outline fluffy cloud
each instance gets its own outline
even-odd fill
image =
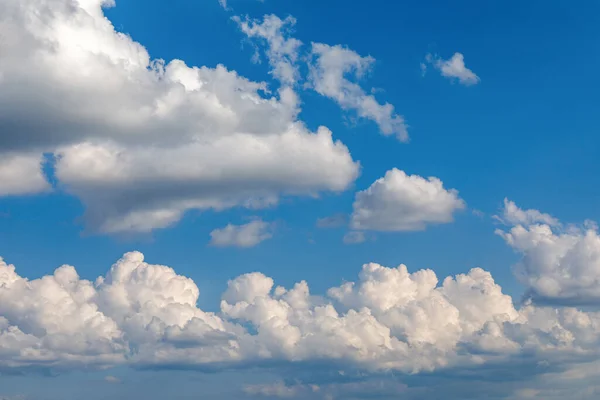
[[[290,289],[275,285],[273,279],[257,272],[240,276],[230,281],[222,299],[219,313],[208,313],[196,307],[199,291],[195,283],[166,266],[147,264],[139,252],[127,254],[112,266],[107,275],[92,282],[80,278],[72,266],[62,266],[51,275],[30,281],[18,275],[12,265],[0,262],[0,369],[21,371],[28,368],[62,370],[75,368],[116,366],[215,369],[225,367],[267,366],[274,362],[284,365],[319,363],[335,371],[354,370],[369,372],[393,371],[412,373],[440,370],[449,371],[489,366],[510,368],[531,357],[573,365],[597,358],[600,341],[600,314],[569,308],[556,309],[528,304],[517,310],[488,272],[478,268],[440,282],[432,270],[423,270],[410,273],[405,265],[390,269],[374,263],[364,265],[357,282],[348,282],[330,289],[325,297],[312,295],[306,282],[299,282]]]
[[[507,230],[498,229],[496,233],[502,237],[508,245],[523,256],[515,268],[516,277],[528,287],[528,295],[535,301],[579,305],[600,304],[600,238],[597,225],[588,221],[582,226],[564,226],[555,218],[535,210],[521,210],[513,202],[506,200],[503,215],[499,219],[506,222],[511,227]]]
[[[47,189],[39,165],[43,151],[56,155],[55,174],[62,188],[82,199],[86,206],[86,219],[91,229],[104,232],[146,232],[175,223],[189,209],[222,209],[238,206],[255,208],[275,203],[280,195],[312,195],[320,191],[342,191],[357,177],[359,167],[343,144],[333,140],[331,132],[324,126],[312,133],[296,117],[299,111],[294,92],[281,91],[277,97],[268,96],[266,84],[250,81],[225,68],[190,67],[180,60],[152,60],[143,46],[115,30],[101,8],[113,3],[101,0],[25,0],[3,2],[0,6],[0,54],[0,147],[2,160],[12,157],[0,165],[0,175],[9,174],[9,180],[0,183],[0,194],[25,193]],[[18,180],[21,175],[27,176],[27,182]]]
[[[341,45],[332,46],[320,43],[312,43],[310,51],[305,57],[300,57],[302,42],[290,36],[292,28],[297,21],[291,16],[283,20],[274,15],[266,15],[262,21],[233,17],[244,33],[250,38],[260,39],[266,46],[266,53],[272,68],[272,75],[281,82],[283,86],[289,88],[298,83],[301,79],[297,63],[301,59],[308,59],[309,72],[305,86],[310,87],[318,93],[335,101],[342,109],[356,112],[358,117],[368,119],[376,123],[383,135],[395,135],[400,141],[408,141],[408,133],[403,117],[396,113],[393,105],[388,103],[380,104],[373,95],[368,95],[358,82],[371,68],[375,61],[373,57],[362,57],[354,51]]]
[[[363,77],[366,72],[370,70],[375,60],[370,56],[362,57],[354,51],[340,45],[332,46],[320,43],[312,43],[311,55],[312,61],[309,67],[309,84],[316,92],[337,102],[343,109],[356,111],[359,117],[374,121],[384,135],[395,135],[400,141],[408,141],[407,129],[403,117],[396,113],[393,105],[388,103],[382,104],[377,101],[373,95],[366,94],[364,90],[356,81]]]
[[[472,71],[465,66],[463,54],[456,52],[450,59],[445,60],[433,55],[429,54],[426,57],[426,61],[434,66],[445,77],[453,80],[457,80],[461,84],[468,86],[477,84],[480,82],[480,78]],[[423,69],[424,64],[422,66]]]
[[[451,222],[455,212],[465,208],[465,202],[459,198],[457,190],[452,189],[448,190],[444,188],[442,181],[434,177],[426,179],[416,175],[409,176],[404,172],[394,168],[386,173],[384,177],[377,180],[367,189],[356,194],[351,221],[352,229],[363,230],[390,231],[407,231],[422,230],[429,224],[439,224]]]
[[[18,153],[16,154],[8,154],[0,155],[0,196],[36,194],[50,189],[50,186],[46,179],[42,170],[43,154],[34,154]]]
[[[210,233],[211,239],[210,244],[219,247],[237,247],[246,248],[253,247],[266,240],[270,239],[272,236],[273,224],[265,222],[261,220],[255,220],[243,225],[237,225],[229,224],[225,227],[221,229],[215,229]]]

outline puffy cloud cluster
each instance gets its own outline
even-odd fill
[[[293,92],[283,91],[276,97],[268,96],[266,84],[249,81],[223,66],[212,68],[187,66],[182,60],[152,60],[143,46],[115,29],[103,13],[102,7],[114,4],[109,0],[8,0],[0,5],[0,121],[0,178],[0,195],[33,193],[49,188],[41,171],[42,152],[52,153],[56,159],[54,174],[62,188],[82,199],[87,208],[86,219],[91,229],[104,232],[145,232],[175,223],[189,209],[223,209],[236,206],[256,208],[275,203],[280,195],[312,195],[320,191],[342,191],[357,178],[359,168],[343,144],[333,140],[331,132],[324,126],[311,133],[298,118],[297,100]]]
[[[434,271],[424,270],[410,273],[404,265],[390,269],[374,263],[365,265],[356,282],[349,282],[330,289],[325,297],[312,295],[306,282],[300,282],[290,289],[275,285],[274,280],[258,272],[240,276],[230,281],[223,295],[219,314],[205,312],[197,307],[199,291],[195,283],[166,266],[147,264],[139,252],[127,254],[112,266],[107,275],[92,282],[80,278],[72,266],[62,266],[51,275],[31,281],[19,276],[12,265],[0,262],[0,369],[48,368],[57,370],[81,367],[104,367],[118,365],[211,369],[223,367],[267,366],[274,362],[296,365],[316,362],[328,364],[342,370],[418,372],[506,363],[532,356],[572,363],[597,358],[600,341],[600,314],[568,308],[539,308],[531,304],[516,310],[510,297],[504,294],[488,272],[479,269],[444,279],[440,285]]]
[[[535,210],[522,210],[511,201],[505,200],[503,215],[496,218],[510,225],[508,230],[497,229],[496,233],[502,237],[508,245],[523,256],[515,267],[516,276],[529,290],[528,294],[534,301],[568,305],[600,305],[600,238],[597,225],[589,221],[580,226],[569,225],[563,226],[556,218]]]
[[[442,181],[434,177],[426,179],[417,175],[408,175],[403,171],[395,168],[386,172],[385,176],[377,180],[367,189],[356,194],[351,221],[351,228],[359,230],[392,231],[412,231],[425,229],[428,224],[439,224],[452,222],[454,213],[465,208],[465,202],[458,196],[458,192],[453,189],[448,190],[444,188]]]
[[[440,71],[441,75],[449,79],[458,81],[461,85],[469,86],[474,85],[479,83],[481,79],[473,71],[466,67],[464,60],[464,55],[458,52],[457,52],[449,59],[445,60],[437,56],[430,54],[426,55],[426,62],[432,64],[436,69]],[[426,70],[426,64],[421,64],[424,71]]]
[[[321,43],[312,43],[310,51],[302,58],[308,60],[309,71],[305,86],[309,87],[321,95],[334,100],[342,109],[356,112],[358,117],[367,119],[376,123],[381,133],[385,135],[395,135],[400,141],[408,141],[407,127],[402,116],[396,113],[394,106],[388,103],[383,104],[377,101],[373,95],[367,94],[358,82],[371,69],[375,60],[372,56],[363,57],[349,48],[339,45],[332,46]],[[282,20],[274,15],[266,15],[262,21],[245,19],[234,17],[243,32],[250,38],[257,38],[266,43],[266,53],[272,68],[272,75],[281,82],[283,86],[288,88],[298,83],[301,78],[297,63],[299,58],[302,42],[290,36],[290,29],[297,22],[292,16]]]

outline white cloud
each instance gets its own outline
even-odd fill
[[[366,241],[366,238],[364,232],[358,231],[350,231],[345,234],[343,238],[343,243],[348,244],[358,244],[362,243]]]
[[[233,18],[238,24],[244,34],[251,38],[257,38],[266,42],[267,49],[266,51],[274,78],[280,81],[282,85],[292,87],[297,84],[300,77],[297,65],[299,54],[299,50],[302,45],[302,42],[290,36],[291,30],[296,23],[296,18],[289,16],[283,20],[274,15],[266,15],[262,22],[258,20],[250,20],[247,16],[244,20],[237,16]]]
[[[513,226],[506,231],[500,229],[496,231],[512,248],[523,256],[515,268],[516,277],[529,288],[529,294],[535,301],[569,304],[600,304],[600,238],[597,225],[589,222],[582,227],[570,226],[563,227],[557,219],[536,210],[521,210],[513,202],[506,200],[502,219]]]
[[[0,155],[0,196],[19,195],[27,195],[34,194],[50,190],[50,186],[45,177],[42,171],[43,156],[40,154],[21,154],[10,155],[10,154]]]
[[[443,76],[450,79],[456,79],[461,84],[468,86],[477,84],[480,82],[480,78],[472,71],[465,66],[463,54],[456,52],[450,59],[445,60],[433,55],[429,54],[425,57],[427,62],[433,64],[434,67],[439,70],[442,75]],[[425,64],[420,64],[423,71],[424,69]]]
[[[409,176],[404,172],[395,168],[386,172],[385,176],[377,180],[367,189],[356,194],[351,221],[352,229],[363,230],[388,231],[411,231],[425,229],[428,224],[439,224],[452,222],[454,213],[465,208],[465,202],[458,196],[458,192],[453,189],[448,190],[444,188],[442,181],[435,177],[425,178],[415,175]]]
[[[268,223],[258,219],[243,225],[237,225],[229,224],[225,227],[221,229],[215,229],[210,233],[211,239],[210,244],[219,247],[233,247],[248,248],[253,247],[266,240],[272,238],[274,226],[272,223]]]
[[[337,102],[343,109],[356,111],[359,117],[374,121],[383,135],[395,135],[400,141],[408,141],[407,129],[403,117],[396,113],[393,105],[387,103],[381,104],[371,95],[367,95],[357,82],[364,74],[370,70],[375,60],[370,56],[362,57],[351,49],[339,45],[331,46],[320,43],[312,43],[310,71],[308,81],[310,85],[316,92]]]
[[[107,275],[92,282],[79,278],[74,267],[62,266],[53,274],[33,281],[20,277],[12,266],[0,262],[0,369],[17,371],[44,368],[59,370],[127,365],[134,367],[201,368],[252,367],[271,362],[292,366],[317,361],[333,371],[355,370],[367,372],[396,371],[404,373],[489,367],[513,369],[522,359],[564,363],[566,359],[571,367],[600,357],[600,313],[585,312],[572,308],[539,307],[529,304],[518,310],[488,272],[478,268],[467,273],[444,279],[440,285],[434,271],[423,270],[410,273],[406,267],[389,268],[373,263],[364,265],[357,282],[348,282],[330,289],[325,297],[311,295],[308,284],[303,281],[288,289],[275,285],[274,280],[258,272],[243,275],[230,281],[217,314],[205,312],[197,307],[199,291],[195,283],[166,266],[146,264],[139,252],[127,254],[111,267]]]
[[[362,57],[351,49],[340,45],[332,46],[320,43],[312,43],[310,53],[305,57],[301,57],[300,50],[303,42],[291,37],[291,29],[297,21],[291,16],[283,20],[274,15],[266,15],[262,21],[233,17],[244,33],[250,38],[260,39],[266,46],[266,53],[272,68],[271,74],[287,89],[289,101],[293,103],[294,97],[291,88],[301,80],[298,63],[301,59],[308,58],[309,75],[305,86],[313,89],[318,93],[335,101],[342,109],[355,111],[359,117],[374,121],[384,135],[395,135],[400,141],[408,141],[407,129],[403,117],[397,114],[390,103],[380,104],[373,95],[368,95],[358,82],[372,67],[375,60],[370,56]]]
[[[321,191],[343,191],[357,178],[359,167],[342,143],[334,141],[330,131],[325,126],[312,133],[296,117],[299,111],[294,93],[284,90],[276,97],[267,96],[265,84],[250,81],[225,68],[189,67],[181,59],[165,63],[160,60],[152,60],[144,47],[127,36],[116,32],[100,7],[110,3],[99,0],[25,0],[18,2],[3,2],[0,6],[0,50],[2,61],[0,68],[0,158],[9,153],[28,158],[27,169],[46,152],[56,155],[55,175],[61,187],[85,202],[87,226],[92,230],[106,232],[146,232],[174,224],[189,209],[223,209],[238,206],[253,208],[275,203],[281,195],[312,195]],[[0,185],[4,191],[43,190],[39,168],[26,175],[31,179],[24,189],[18,186],[17,174]]]
[[[553,226],[561,225],[558,220],[548,214],[542,213],[537,210],[533,209],[524,210],[520,208],[512,201],[505,198],[504,203],[503,211],[501,216],[494,216],[495,219],[508,225],[532,225],[538,223]]]

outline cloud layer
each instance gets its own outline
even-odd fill
[[[476,368],[511,368],[531,360],[566,363],[571,366],[597,358],[600,341],[600,314],[566,307],[557,309],[526,304],[519,309],[494,281],[490,273],[478,268],[440,281],[432,270],[409,271],[405,265],[389,268],[373,263],[364,265],[357,281],[330,288],[324,297],[311,294],[307,282],[299,282],[290,289],[275,285],[273,279],[257,272],[242,275],[230,281],[222,297],[219,314],[206,312],[196,307],[199,291],[195,283],[166,266],[147,264],[141,253],[133,252],[125,255],[111,267],[108,273],[93,282],[81,279],[73,266],[62,266],[50,275],[31,281],[19,276],[13,266],[0,262],[0,369],[18,371],[37,369],[68,370],[77,368],[128,365],[133,367],[218,369],[226,367],[239,368],[278,365],[324,364],[335,370],[362,371],[373,373],[392,371],[409,374],[433,371],[458,371]]]

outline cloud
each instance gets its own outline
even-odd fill
[[[215,229],[210,233],[211,239],[210,244],[217,247],[233,247],[248,248],[253,247],[266,240],[272,238],[272,233],[274,226],[272,223],[268,223],[258,219],[243,225],[235,225],[229,224],[225,227],[221,229]]]
[[[395,231],[407,231],[424,230],[428,224],[439,224],[452,222],[454,213],[465,208],[465,202],[458,196],[458,192],[453,189],[448,190],[444,188],[442,181],[435,177],[425,178],[415,175],[409,176],[404,172],[395,168],[386,172],[385,176],[377,180],[367,189],[356,194],[351,221],[351,228],[358,230]]]
[[[478,268],[440,281],[432,270],[409,272],[407,267],[388,268],[374,263],[364,265],[357,281],[330,288],[324,297],[311,294],[307,282],[301,281],[289,289],[276,285],[273,279],[258,272],[242,275],[228,282],[218,314],[198,309],[199,290],[195,283],[166,266],[147,264],[140,252],[126,254],[110,268],[108,273],[92,282],[80,278],[73,266],[61,266],[51,275],[30,281],[18,275],[14,267],[5,263],[0,264],[0,368],[12,372],[47,369],[59,372],[82,368],[105,368],[122,364],[137,368],[175,368],[211,370],[279,366],[274,370],[283,371],[313,364],[329,372],[375,374],[394,371],[404,376],[433,372],[472,376],[477,373],[486,380],[485,370],[514,371],[518,366],[543,361],[570,368],[598,359],[600,344],[600,313],[564,308],[539,307],[529,303],[516,310],[511,299],[494,281],[490,273]]]
[[[334,100],[342,109],[355,111],[360,118],[368,119],[376,123],[380,131],[385,135],[395,135],[400,141],[408,141],[407,128],[403,117],[396,113],[393,105],[388,103],[380,104],[373,95],[368,95],[357,82],[370,70],[375,61],[373,57],[362,57],[354,51],[341,45],[332,46],[320,43],[312,43],[309,53],[303,56],[300,50],[303,42],[291,37],[291,29],[297,21],[291,16],[283,20],[274,15],[266,15],[262,21],[247,18],[233,17],[243,32],[250,38],[258,39],[266,48],[266,53],[272,68],[271,74],[280,82],[284,88],[288,88],[287,95],[292,102],[294,98],[290,89],[302,80],[299,70],[299,61],[308,61],[309,73],[304,86],[311,88],[321,95]]]
[[[532,209],[524,210],[520,209],[514,202],[504,198],[504,205],[501,216],[494,216],[494,219],[506,224],[515,226],[518,225],[533,225],[538,223],[553,226],[561,225],[558,220],[548,214],[542,213],[537,210]]]
[[[336,228],[341,227],[347,224],[347,219],[348,219],[347,215],[343,214],[336,214],[331,216],[320,218],[317,220],[316,224],[318,228],[327,229],[332,228]]]
[[[358,231],[351,231],[347,233],[346,233],[343,238],[343,243],[346,244],[358,244],[362,243],[366,241],[366,238],[364,232]]]
[[[309,71],[308,83],[316,92],[337,102],[340,107],[346,110],[356,111],[359,117],[374,121],[383,135],[394,135],[403,142],[408,141],[407,128],[403,117],[395,112],[394,106],[388,103],[382,104],[377,101],[373,95],[367,95],[357,82],[363,75],[371,69],[375,59],[369,56],[362,57],[354,51],[340,45],[332,46],[320,43],[312,43],[311,56],[311,62],[309,66]]]
[[[266,15],[262,21],[256,20],[252,20],[247,17],[243,19],[238,16],[233,17],[240,27],[243,33],[250,38],[256,38],[263,41],[267,48],[266,52],[272,69],[272,75],[285,86],[293,87],[299,81],[300,77],[297,65],[299,54],[299,49],[302,45],[302,42],[290,36],[291,30],[296,23],[296,19],[291,16],[289,16],[283,20],[274,15]]]
[[[19,195],[29,195],[47,191],[51,188],[42,171],[43,155],[39,154],[34,154],[10,154],[0,155],[0,196]]]
[[[298,395],[300,390],[304,389],[303,385],[288,386],[283,382],[278,382],[274,384],[250,385],[244,386],[244,391],[246,394],[262,396],[269,397],[286,398],[295,397]]]
[[[528,289],[527,296],[538,302],[550,302],[554,304],[585,305],[600,305],[600,238],[597,225],[589,221],[581,226],[570,225],[565,227],[555,218],[535,210],[522,210],[511,201],[505,199],[505,207],[501,219],[512,226],[507,230],[497,229],[496,233],[504,239],[506,243],[523,257],[515,267],[515,275]]]
[[[51,153],[56,159],[53,172],[61,189],[80,198],[86,206],[85,220],[90,231],[106,233],[147,232],[174,224],[190,209],[218,211],[233,207],[255,208],[276,203],[280,196],[310,196],[323,191],[343,192],[356,178],[360,169],[343,143],[333,140],[331,132],[323,126],[312,133],[297,117],[299,111],[294,93],[281,90],[277,96],[271,96],[265,83],[253,82],[220,65],[214,68],[187,66],[183,60],[153,60],[143,46],[114,28],[101,9],[113,3],[100,0],[53,0],[45,2],[24,0],[0,4],[0,52],[3,56],[0,70],[0,159],[12,158],[0,165],[0,171],[10,176],[0,184],[0,194],[32,192],[46,189],[39,164],[43,153]]]
[[[456,52],[450,59],[445,60],[431,54],[426,55],[426,61],[434,66],[445,77],[453,80],[457,80],[460,84],[467,86],[478,84],[480,82],[480,78],[472,71],[465,66],[463,54]],[[423,72],[426,70],[426,64],[421,64],[421,68]]]

